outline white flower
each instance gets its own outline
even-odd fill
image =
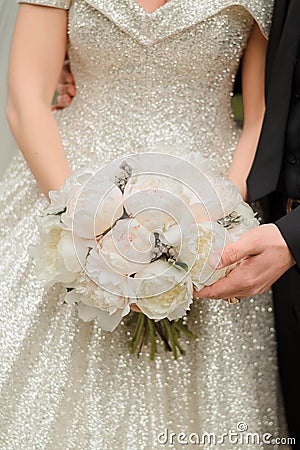
[[[116,295],[103,289],[91,280],[88,276],[81,274],[75,285],[75,289],[67,293],[65,299],[68,304],[77,303],[79,317],[86,322],[96,319],[101,328],[106,331],[113,331],[119,324],[123,317],[127,315],[130,311],[130,299],[120,295]]]
[[[203,157],[201,153],[199,152],[194,151],[190,151],[185,155],[184,159],[194,166],[199,170],[202,172],[207,173],[210,171],[210,163],[209,159]]]
[[[123,213],[122,196],[121,190],[113,183],[105,180],[97,182],[98,178],[89,180],[87,184],[82,187],[75,197],[71,198],[67,205],[67,211],[62,216],[62,221],[67,228],[72,229],[74,234],[81,237],[90,239],[105,232],[107,230],[112,227],[115,221],[122,217]]]
[[[92,175],[92,171],[88,170],[74,172],[69,176],[66,179],[63,185],[59,190],[53,190],[49,192],[50,203],[46,210],[46,213],[51,214],[56,214],[63,211],[67,207],[68,203],[74,199],[82,187],[89,179]]]
[[[150,231],[164,231],[185,215],[187,207],[183,190],[183,186],[180,180],[173,179],[167,176],[152,174],[143,174],[138,176],[132,176],[129,180],[125,188],[124,195],[124,206],[128,214],[133,216],[145,227]]]
[[[138,299],[136,303],[144,313],[151,319],[159,320],[165,318],[172,320],[179,318],[185,315],[192,302],[192,282],[190,278],[183,269],[170,264],[162,260],[156,260],[140,272],[134,276],[140,280],[140,285],[137,294]]]
[[[73,239],[71,232],[63,229],[59,216],[54,216],[50,215],[43,218],[39,244],[35,246],[31,247],[30,254],[35,258],[36,262],[35,272],[38,278],[45,281],[45,285],[49,287],[57,282],[60,282],[68,285],[74,282],[83,265],[89,249],[89,245],[87,241],[79,238]]]
[[[187,264],[190,271],[191,277],[195,287],[199,290],[204,286],[212,284],[219,279],[224,277],[226,272],[226,268],[218,270],[211,267],[208,261],[209,255],[217,250],[222,250],[229,241],[229,237],[225,228],[215,222],[205,222],[205,223],[194,225],[191,229],[189,235],[186,235],[184,239],[181,243],[181,248],[178,249],[179,257],[178,258],[180,262]]]
[[[259,221],[258,221],[252,208],[246,203],[242,201],[234,210],[238,216],[242,216],[241,217],[240,223],[236,224],[230,229],[228,229],[228,233],[231,240],[235,241],[241,238],[244,233],[255,227],[259,225]]]
[[[112,272],[123,275],[131,275],[145,267],[145,265],[149,264],[153,257],[153,252],[155,241],[154,235],[141,225],[137,220],[128,218],[119,220],[112,229],[99,240],[97,250],[93,250],[88,264],[89,270],[97,269],[101,264],[103,267],[103,262],[109,267]]]
[[[240,193],[237,187],[228,179],[214,176],[210,174],[202,174],[199,178],[198,184],[200,185],[195,194],[191,189],[186,188],[185,192],[189,200],[189,204],[197,223],[201,223],[207,221],[216,221],[231,213],[242,200]],[[193,185],[193,181],[191,179],[191,186]]]

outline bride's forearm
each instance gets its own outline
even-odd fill
[[[246,186],[246,180],[249,174],[255,155],[259,139],[262,122],[262,118],[251,125],[244,128],[237,146],[235,152],[233,156],[232,164],[229,171],[229,177],[234,184],[238,187],[244,199],[248,198],[247,197]]]
[[[42,191],[47,195],[50,190],[59,188],[70,173],[67,161],[63,149],[57,125],[51,111],[51,103],[66,53],[67,27],[67,12],[61,9],[26,4],[22,4],[19,8],[12,44],[9,68],[9,81],[7,113],[12,131],[25,158]]]
[[[49,106],[32,104],[27,107],[23,107],[21,111],[8,104],[7,113],[10,125],[15,138],[27,162],[43,193],[47,196],[50,190],[57,189],[63,184],[65,179],[70,173],[69,167],[62,145],[57,125]]]
[[[265,60],[266,54],[267,42],[256,23],[254,23],[252,32],[249,38],[243,60],[242,73],[243,107],[244,105],[244,124],[242,133],[233,157],[232,165],[229,174],[229,178],[237,185],[245,200],[247,196],[246,180],[251,168],[255,155],[258,143],[265,110],[264,91]]]

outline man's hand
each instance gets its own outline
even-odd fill
[[[212,254],[209,260],[210,264],[218,269],[224,267],[237,263],[236,267],[224,278],[211,285],[204,288],[200,291],[194,291],[194,296],[200,298],[223,299],[225,300],[231,297],[243,298],[263,293],[270,288],[273,283],[290,268],[295,264],[295,262],[289,249],[278,228],[273,224],[266,224],[249,231],[239,240],[234,243],[227,245],[220,254]]]
[[[70,69],[70,65],[66,62],[61,73],[58,84],[56,90],[58,94],[57,96],[56,105],[53,105],[52,110],[58,110],[70,105],[76,93],[75,81]]]

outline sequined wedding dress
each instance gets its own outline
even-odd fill
[[[146,348],[140,358],[128,354],[127,337],[128,327],[126,322],[112,334],[99,330],[95,324],[80,321],[73,307],[63,303],[63,291],[57,286],[45,291],[35,277],[28,247],[37,240],[37,217],[47,204],[20,153],[14,159],[0,187],[1,241],[0,315],[1,329],[1,356],[0,375],[1,391],[0,448],[7,450],[84,450],[135,450],[169,448],[160,433],[214,433],[219,436],[237,428],[238,422],[245,422],[250,433],[279,435],[285,432],[281,426],[282,412],[277,403],[278,391],[276,356],[271,296],[267,294],[244,301],[237,306],[218,301],[205,300],[196,302],[190,316],[190,326],[200,336],[196,342],[186,343],[187,356],[175,361],[161,349],[155,362],[150,362]],[[89,165],[96,166],[125,154],[166,148],[183,155],[189,150],[195,150],[210,158],[217,172],[225,176],[240,132],[231,115],[231,92],[235,75],[254,21],[268,34],[272,10],[272,0],[171,0],[151,14],[147,13],[133,0],[72,0],[23,0],[28,3],[41,4],[69,10],[69,54],[78,92],[71,106],[56,115],[67,157],[73,169]],[[226,442],[213,448],[264,448],[263,444],[244,445]],[[192,444],[181,446],[175,438],[173,448],[197,448]]]

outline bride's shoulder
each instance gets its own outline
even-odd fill
[[[22,3],[36,5],[53,7],[63,9],[68,10],[72,1],[73,0],[17,0],[18,3]]]
[[[275,0],[238,0],[238,2],[232,0],[232,4],[237,5],[237,4],[245,8],[249,12],[260,28],[263,34],[268,38],[270,31],[272,20],[274,5]]]

